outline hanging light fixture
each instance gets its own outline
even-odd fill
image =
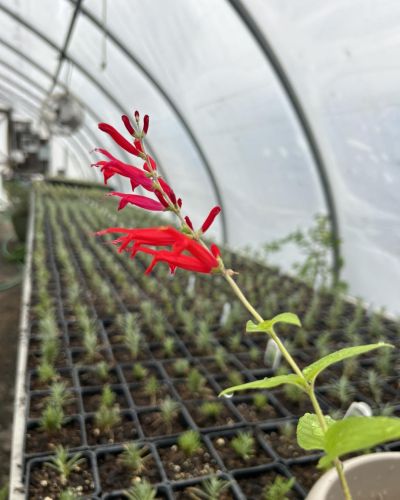
[[[49,96],[43,103],[41,118],[44,123],[52,134],[65,136],[70,135],[77,131],[83,123],[84,115],[83,109],[81,104],[74,96],[67,92],[62,93],[56,93]]]

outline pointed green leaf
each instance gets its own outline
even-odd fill
[[[345,454],[372,447],[385,442],[392,440],[400,439],[400,418],[386,417],[377,416],[379,417],[350,417],[336,422],[330,426],[325,435],[325,451],[327,454],[327,459],[332,460]]]
[[[360,355],[375,349],[382,347],[393,347],[392,345],[383,342],[379,342],[374,344],[364,345],[345,348],[327,355],[303,369],[303,373],[306,379],[311,382],[315,380],[319,373],[331,365],[349,358]]]
[[[287,374],[263,379],[227,388],[218,395],[220,396],[229,394],[233,394],[234,392],[247,390],[252,389],[267,389],[271,388],[276,387],[283,384],[291,384],[296,385],[303,389],[304,385],[302,379],[298,375],[292,374]]]
[[[306,413],[304,416],[299,419],[297,430],[297,441],[299,446],[306,450],[324,450],[324,433],[321,428],[317,415],[315,414]],[[329,416],[324,416],[325,421],[329,429],[329,427],[336,422]]]
[[[280,314],[269,320],[266,320],[258,324],[257,324],[252,321],[248,321],[246,327],[246,332],[252,333],[257,332],[269,332],[273,327],[277,323],[282,322],[280,323],[292,324],[300,327],[301,323],[297,315],[289,312],[285,312]]]

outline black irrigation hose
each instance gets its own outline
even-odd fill
[[[14,287],[19,285],[22,281],[22,270],[23,266],[19,265],[20,270],[19,274],[18,274],[10,280],[6,281],[0,282],[0,292],[6,291],[11,289]],[[11,238],[7,238],[9,239],[4,240],[2,244],[1,251],[2,255],[7,258],[11,255],[7,248]]]

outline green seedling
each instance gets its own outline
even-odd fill
[[[223,404],[217,401],[204,401],[206,402],[202,403],[199,409],[201,414],[208,418],[209,418],[215,421],[220,416],[224,409],[224,408]]]
[[[144,481],[137,483],[129,489],[126,493],[128,500],[155,500],[157,492],[155,488],[146,480],[142,480]]]
[[[230,482],[214,476],[213,476],[205,481],[199,486],[188,487],[189,498],[193,500],[220,500],[223,493],[228,489]]]
[[[188,457],[193,456],[196,452],[200,450],[201,446],[201,441],[200,434],[196,431],[192,430],[188,430],[181,434],[178,438],[178,446],[181,451]]]
[[[135,363],[132,368],[132,375],[134,379],[140,381],[144,379],[148,376],[149,372],[149,370],[140,363]]]
[[[293,478],[288,479],[281,476],[277,476],[274,481],[271,485],[267,485],[263,491],[263,500],[288,500],[289,498],[287,495],[292,489],[295,483],[295,479]]]
[[[190,368],[190,364],[188,360],[184,358],[180,358],[175,361],[173,365],[173,369],[174,373],[177,377],[181,377],[188,374]]]
[[[44,463],[49,467],[57,471],[58,475],[59,475],[62,486],[66,485],[70,476],[73,471],[79,470],[81,464],[85,462],[85,458],[83,458],[81,453],[77,453],[69,456],[68,450],[61,445],[57,445],[55,449],[55,456],[50,458],[48,462]]]
[[[64,418],[65,416],[62,407],[58,406],[54,406],[50,404],[47,404],[44,409],[41,415],[39,420],[39,424],[40,428],[50,434],[54,434],[60,431],[64,422]]]
[[[201,374],[197,368],[192,368],[189,373],[187,379],[187,385],[191,393],[192,393],[196,395],[200,394],[202,390],[205,385],[206,381],[205,377]]]
[[[250,459],[255,453],[255,439],[250,432],[238,432],[237,436],[232,439],[230,443],[231,447],[240,458],[246,461]]]
[[[124,450],[121,454],[119,458],[120,462],[127,468],[132,472],[136,474],[141,473],[145,467],[145,461],[152,457],[147,447],[140,446],[136,443],[132,442],[124,445]]]

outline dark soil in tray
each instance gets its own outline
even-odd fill
[[[217,375],[230,372],[231,371],[236,371],[238,368],[234,363],[230,361],[226,361],[226,362],[223,367],[216,363],[213,359],[209,358],[205,357],[207,358],[198,358],[198,360],[205,369],[211,374]]]
[[[196,366],[193,362],[190,361],[185,358],[178,358],[175,360],[168,360],[163,363],[163,366],[168,375],[172,378],[178,378],[182,376],[182,373],[177,373],[177,372],[174,366],[175,362],[183,359],[188,361],[188,368],[186,372],[186,376],[190,369],[191,369]]]
[[[31,453],[49,451],[53,451],[55,447],[60,444],[69,448],[73,448],[81,446],[81,431],[79,422],[75,420],[71,420],[70,422],[65,423],[60,431],[56,432],[52,435],[42,429],[37,425],[35,425],[31,428],[27,430],[26,437],[26,453]]]
[[[282,417],[284,416],[279,413],[270,403],[266,405],[261,408],[257,408],[251,401],[247,402],[240,402],[234,403],[237,409],[244,419],[250,422],[261,422]]]
[[[138,406],[155,406],[159,404],[167,395],[172,396],[171,392],[166,384],[160,383],[158,392],[155,397],[152,397],[147,394],[145,384],[138,384],[131,387],[130,392],[133,399],[134,404]]]
[[[194,492],[194,488],[198,489],[203,492],[202,488],[201,483],[196,484],[190,487],[184,488],[178,491],[174,491],[174,498],[180,500],[189,500],[201,498]],[[235,500],[236,497],[232,493],[229,489],[224,491],[218,496],[218,500]],[[208,497],[203,497],[206,498]]]
[[[159,345],[151,346],[150,351],[151,349],[151,353],[155,359],[160,359],[160,360],[172,358],[177,358],[181,357],[185,355],[181,348],[178,344],[174,344],[174,348],[172,353],[167,353],[162,345]]]
[[[231,412],[223,402],[217,401],[222,404],[222,410],[220,414],[213,417],[207,415],[202,412],[202,402],[195,401],[193,402],[188,402],[186,406],[194,421],[199,428],[207,428],[223,426],[230,426],[235,425],[238,421],[237,417]]]
[[[215,460],[205,448],[202,448],[190,457],[185,456],[183,452],[179,450],[177,445],[173,445],[169,447],[159,448],[159,454],[168,478],[175,481],[216,473],[219,468]]]
[[[28,369],[32,369],[37,368],[41,361],[42,356],[40,351],[36,351],[34,352],[30,352],[28,356],[28,360],[27,367]],[[69,361],[67,357],[66,352],[62,349],[59,355],[58,355],[56,360],[55,362],[55,366],[62,368],[63,368],[69,365]]]
[[[111,384],[117,384],[121,382],[115,369],[109,369],[107,380],[103,380],[102,378],[97,375],[95,369],[83,369],[85,370],[80,370],[78,375],[80,384],[84,387],[91,386],[102,386],[106,383]]]
[[[103,491],[108,491],[128,489],[130,487],[139,480],[146,480],[152,483],[156,483],[162,480],[161,479],[155,460],[151,455],[145,460],[143,469],[139,472],[134,472],[121,462],[120,457],[121,453],[107,453],[98,457],[99,474],[101,487]]]
[[[82,394],[83,406],[85,413],[95,412],[98,410],[101,402],[101,391],[94,393],[90,392]],[[112,387],[112,392],[116,395],[115,403],[122,409],[126,409],[130,406],[122,390],[118,390]]]
[[[247,458],[243,458],[236,453],[232,447],[231,441],[236,435],[230,435],[228,436],[221,436],[213,439],[213,444],[226,467],[229,470],[252,467],[260,465],[264,465],[272,462],[273,458],[266,453],[255,437],[254,449],[254,453]]]
[[[30,389],[33,391],[39,390],[48,389],[51,382],[41,382],[38,377],[36,373],[33,373],[31,377]],[[63,382],[68,386],[74,385],[73,384],[72,379],[72,375],[67,371],[61,371],[63,372],[58,372],[57,377],[57,382]]]
[[[281,457],[285,459],[295,459],[303,456],[310,455],[317,453],[316,451],[307,451],[299,447],[297,444],[295,433],[296,424],[293,424],[294,435],[290,436],[287,436],[278,429],[276,429],[265,431],[265,439],[268,445]]]
[[[129,362],[133,363],[135,361],[141,361],[151,358],[150,354],[147,349],[140,347],[140,349],[137,356],[134,358],[128,348],[121,346],[113,346],[113,353],[114,357],[117,362]]]
[[[213,399],[217,396],[217,392],[206,382],[204,384],[201,388],[198,393],[193,393],[188,387],[186,381],[178,381],[174,383],[175,387],[180,396],[183,400],[187,400],[195,398],[202,399],[206,399],[208,400]]]
[[[325,471],[317,469],[317,462],[309,462],[311,463],[306,463],[294,465],[290,466],[290,470],[293,475],[296,476],[297,482],[301,485],[307,490],[311,489],[315,483],[324,472]]]
[[[98,363],[102,361],[109,361],[110,356],[106,350],[100,348],[95,354],[93,359],[89,359],[87,354],[85,350],[81,349],[72,351],[72,359],[75,364],[92,364]]]
[[[30,400],[29,411],[29,418],[38,418],[41,416],[42,412],[45,407],[49,397],[48,395],[32,395]],[[80,412],[78,400],[71,395],[71,399],[63,406],[64,413],[67,415],[74,415]]]
[[[34,500],[53,499],[57,498],[61,491],[70,488],[79,497],[88,495],[94,492],[95,487],[90,465],[86,459],[85,461],[78,465],[75,470],[71,473],[65,486],[62,486],[58,472],[43,463],[38,464],[32,468],[31,472],[28,496],[29,500]]]
[[[96,425],[93,419],[89,417],[86,421],[86,431],[88,443],[90,445],[106,445],[120,443],[132,440],[138,439],[138,433],[134,422],[127,416],[122,416],[121,423],[117,424],[111,431],[101,431]]]
[[[276,479],[277,476],[282,475],[277,472],[273,470],[265,472],[253,473],[248,476],[244,476],[236,477],[236,481],[237,481],[241,489],[247,498],[253,500],[260,500],[265,496],[263,496],[265,488],[272,485]],[[292,489],[289,493],[286,494],[286,498],[289,500],[299,500],[304,497],[301,496]],[[283,476],[285,479],[287,478]]]
[[[143,381],[135,378],[133,370],[134,368],[134,363],[132,363],[127,366],[123,366],[122,369],[124,377],[127,383],[137,383]],[[154,376],[159,379],[163,379],[162,375],[155,365],[154,366],[144,363],[140,364],[145,368],[146,372],[144,376],[144,380],[148,379],[149,377]]]
[[[172,421],[170,425],[165,422],[160,411],[151,411],[149,412],[143,412],[138,415],[140,424],[145,435],[145,436],[149,437],[169,435],[180,433],[188,429],[189,425],[180,412]]]

